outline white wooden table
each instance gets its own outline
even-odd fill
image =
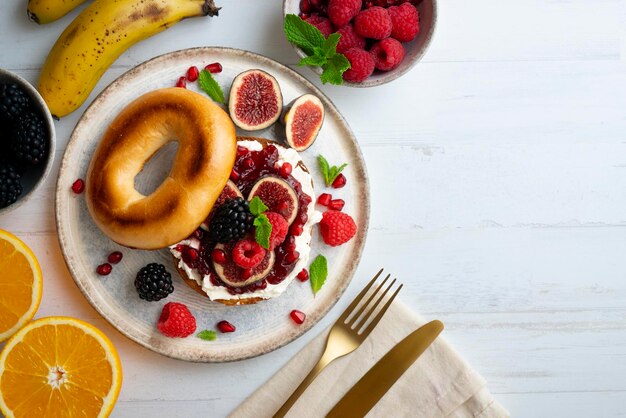
[[[423,62],[410,73],[389,85],[364,90],[327,86],[322,87],[347,118],[361,144],[371,176],[372,218],[366,250],[357,274],[346,295],[322,322],[296,342],[263,357],[231,364],[190,364],[162,357],[136,345],[117,332],[89,306],[75,286],[65,266],[56,237],[53,208],[55,178],[69,135],[84,108],[56,123],[58,143],[53,174],[34,200],[17,212],[0,217],[0,227],[20,235],[36,252],[45,274],[44,296],[37,316],[68,315],[84,319],[103,329],[120,351],[126,377],[114,417],[221,417],[228,413],[337,316],[373,272],[384,265],[407,283],[401,298],[427,318],[439,318],[447,324],[446,336],[488,380],[490,388],[515,417],[626,417],[626,127],[626,2],[619,0],[473,0],[440,0],[440,15],[434,41]],[[126,52],[105,75],[90,98],[126,70],[151,57],[177,49],[198,46],[229,46],[256,51],[293,66],[297,58],[281,34],[281,1],[223,0],[220,18],[188,20]],[[5,0],[0,3],[0,65],[35,82],[48,50],[76,13],[42,28],[26,20],[25,0]],[[302,74],[312,79],[314,74],[302,68]]]

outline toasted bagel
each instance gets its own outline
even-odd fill
[[[234,126],[227,113],[205,96],[185,89],[177,88],[165,88],[148,93],[131,102],[111,123],[95,151],[88,170],[86,186],[86,197],[88,209],[96,224],[110,239],[124,246],[142,249],[157,249],[169,246],[189,236],[206,218],[229,178],[236,156],[236,138]],[[177,141],[179,146],[169,175],[152,194],[145,196],[135,189],[134,180],[149,159],[162,147],[172,141]]]

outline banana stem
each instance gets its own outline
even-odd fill
[[[202,8],[204,15],[213,16],[218,16],[219,11],[221,8],[216,6],[213,0],[205,0],[203,5]]]

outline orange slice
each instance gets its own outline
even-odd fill
[[[0,341],[6,340],[34,317],[40,302],[42,291],[42,273],[38,262],[33,252],[20,239],[8,232],[0,229]]]
[[[0,410],[7,417],[108,417],[117,399],[122,384],[122,370],[118,354],[111,342],[101,331],[89,324],[77,319],[65,317],[47,317],[31,322],[15,334],[7,343],[0,355]]]

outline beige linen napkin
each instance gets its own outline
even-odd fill
[[[415,417],[424,418],[445,417],[460,418],[469,417],[492,418],[509,417],[508,412],[496,402],[485,386],[485,380],[465,362],[443,338],[445,330],[422,356],[413,364],[369,413],[367,417]],[[323,417],[364,374],[390,349],[410,333],[426,322],[401,302],[395,301],[364,343],[353,353],[337,360],[326,367],[300,398],[290,411],[288,417],[306,418]],[[308,373],[322,355],[328,329],[313,340],[231,414],[230,418],[271,417]]]

